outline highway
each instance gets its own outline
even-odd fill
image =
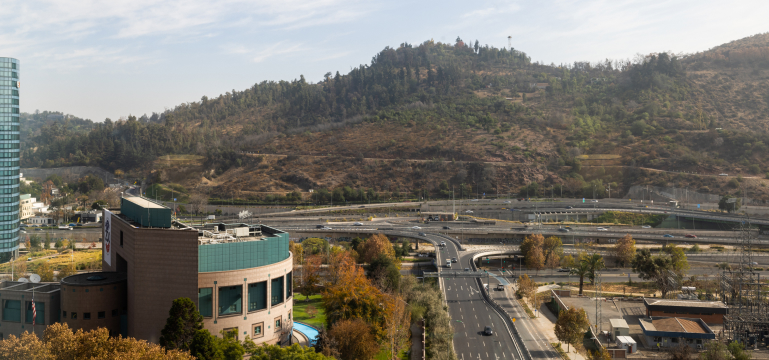
[[[483,297],[477,280],[472,278],[439,278],[448,306],[448,310],[454,330],[454,349],[459,360],[485,359],[513,359],[526,360],[526,355],[524,351],[509,332],[501,315],[495,311]],[[470,263],[472,256],[468,253],[464,253],[461,257],[456,245],[452,242],[433,234],[429,234],[425,237],[435,243],[446,241],[446,246],[438,251],[436,257],[439,267],[439,272],[444,271],[446,259],[457,258],[459,262],[452,264],[452,267],[462,266],[471,267]],[[494,334],[490,336],[483,335],[485,326],[491,326]],[[524,352],[523,357],[519,352]]]

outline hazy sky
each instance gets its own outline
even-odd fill
[[[0,19],[0,56],[18,58],[22,63],[22,111],[48,110],[64,112],[98,121],[161,111],[185,102],[198,101],[203,96],[215,97],[227,91],[244,89],[264,80],[292,80],[303,74],[308,81],[318,81],[328,71],[346,73],[353,66],[370,63],[372,56],[386,46],[396,47],[404,41],[415,44],[431,39],[452,43],[456,37],[499,47],[507,46],[507,35],[512,36],[514,48],[527,52],[533,61],[561,63],[579,60],[595,61],[607,58],[632,58],[635,54],[669,50],[688,53],[705,50],[732,40],[769,31],[769,1],[678,0],[636,1],[619,0],[601,1],[461,1],[249,0],[111,0],[2,0]]]

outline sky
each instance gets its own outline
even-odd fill
[[[303,74],[308,81],[318,82],[326,72],[347,73],[352,67],[370,63],[373,56],[387,46],[395,47],[404,42],[418,44],[428,40],[453,43],[458,36],[465,40],[505,48],[511,35],[513,47],[526,52],[535,61],[552,64],[632,58],[637,54],[665,51],[692,53],[755,34],[769,32],[769,1],[661,0],[591,0],[422,1],[292,0],[273,1],[255,0],[3,0],[0,15],[0,57],[13,57],[21,60],[21,112],[58,111],[96,121],[160,112],[205,96],[212,98],[233,90],[243,90],[265,80],[293,80]]]

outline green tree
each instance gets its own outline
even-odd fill
[[[605,267],[604,258],[599,254],[591,254],[580,259],[581,262],[585,262],[588,266],[589,270],[588,276],[592,284],[595,284],[596,273]]]
[[[191,342],[197,331],[203,329],[203,318],[198,311],[193,301],[188,298],[178,298],[173,301],[165,327],[161,331],[161,335],[159,341],[160,345],[169,350],[177,349],[184,350],[188,350]]]
[[[40,249],[42,240],[40,236],[38,235],[32,235],[29,239],[29,241],[31,249],[35,250]]]
[[[189,346],[190,354],[199,360],[212,360],[221,358],[221,354],[218,353],[216,337],[210,334],[209,330],[202,329],[196,331]]]
[[[296,344],[286,347],[282,347],[279,345],[270,345],[264,344],[260,346],[256,346],[252,351],[249,351],[252,360],[330,360],[334,360],[335,358],[331,356],[327,356],[317,352],[311,347],[304,347]]]
[[[591,273],[591,269],[588,263],[583,259],[587,256],[585,254],[581,254],[577,262],[575,267],[571,268],[570,273],[579,277],[579,295],[583,295],[584,278]]]
[[[221,354],[223,360],[242,360],[245,350],[244,346],[237,340],[237,330],[234,329],[228,332],[222,330],[221,332],[222,338],[216,337],[217,343],[217,352]]]
[[[719,210],[731,212],[735,212],[741,208],[741,198],[736,198],[732,196],[725,195],[720,199],[718,204]]]
[[[730,360],[731,358],[730,354],[727,349],[727,346],[719,341],[709,341],[704,345],[705,349],[704,351],[700,353],[699,358],[702,360]]]
[[[375,260],[370,263],[368,270],[368,276],[377,287],[384,291],[398,291],[400,284],[401,276],[398,268],[394,262],[393,259],[381,253]]]
[[[315,346],[315,351],[324,355],[324,356],[337,358],[339,357],[338,344],[336,340],[330,336],[328,330],[325,328],[321,328],[318,333]]]
[[[566,342],[569,346],[567,351],[570,351],[570,344],[578,344],[582,342],[585,332],[589,329],[589,324],[586,312],[583,308],[578,309],[572,307],[567,310],[560,312],[555,327],[555,336],[561,341]]]
[[[318,238],[309,238],[304,240],[301,244],[305,252],[314,255],[320,254],[321,252],[326,253],[328,249],[328,241]]]
[[[636,254],[631,264],[633,271],[637,273],[639,277],[644,280],[650,280],[654,282],[656,286],[661,292],[663,299],[668,292],[674,290],[680,282],[681,278],[674,270],[674,264],[670,255],[664,255],[652,256],[649,249],[643,249]]]
[[[752,353],[748,351],[745,351],[745,347],[741,342],[734,341],[730,343],[727,348],[732,355],[735,360],[752,360]]]
[[[664,246],[662,250],[666,253],[670,255],[673,269],[678,275],[682,278],[686,277],[686,273],[690,267],[686,256],[683,248],[678,247],[673,244],[669,244]]]
[[[45,236],[44,245],[44,249],[46,250],[50,250],[51,246],[50,247],[51,243],[50,233],[48,232],[46,232]]]
[[[100,210],[108,205],[108,204],[106,201],[102,200],[98,200],[91,204],[91,209],[98,210]]]

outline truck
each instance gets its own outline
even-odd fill
[[[451,268],[451,261],[452,260],[448,259],[446,261],[446,266],[447,268]]]
[[[215,215],[208,215],[207,218],[207,220],[215,220]]]

